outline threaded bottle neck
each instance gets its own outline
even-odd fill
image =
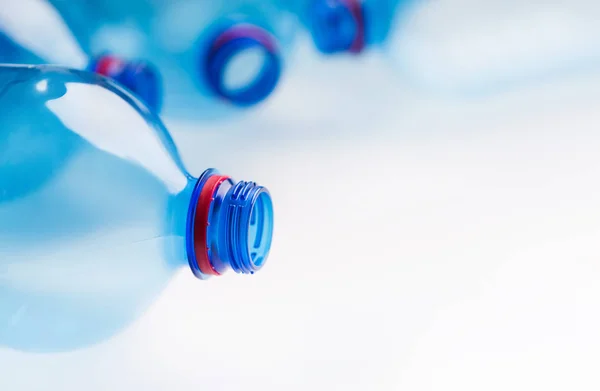
[[[220,175],[214,170],[208,170],[199,179],[192,198],[188,220],[188,261],[197,278],[206,278],[211,275],[220,275],[229,269],[241,274],[253,274],[263,266],[269,253],[273,230],[273,210],[271,197],[267,189],[252,182],[241,181],[236,183],[229,177]]]

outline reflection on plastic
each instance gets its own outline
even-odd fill
[[[230,268],[239,273],[253,273],[262,267],[270,249],[273,223],[272,203],[268,191],[252,182],[236,182],[209,169],[197,179],[186,171],[171,138],[157,118],[136,98],[107,79],[89,73],[44,66],[0,66],[0,190],[0,344],[20,350],[46,352],[76,349],[100,342],[119,332],[143,312],[179,268],[187,265],[199,279],[221,274]]]

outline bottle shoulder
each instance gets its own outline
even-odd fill
[[[143,105],[137,98],[108,79],[89,73],[48,66],[26,66],[8,67],[0,66],[0,103],[5,109],[0,114],[5,137],[0,143],[5,162],[2,166],[2,170],[10,170],[13,162],[42,163],[44,157],[51,155],[57,164],[68,160],[75,151],[93,152],[104,155],[111,159],[120,159],[126,164],[139,166],[174,192],[182,191],[187,185],[189,178],[173,141],[160,120]],[[17,145],[14,139],[21,139],[21,144]],[[14,156],[10,160],[5,156]]]

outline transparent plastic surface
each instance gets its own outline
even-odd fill
[[[597,69],[600,65],[600,52],[599,48],[600,28],[597,22],[600,16],[600,4],[584,0],[554,0],[542,2],[501,1],[442,0],[434,2],[420,2],[403,9],[397,20],[385,49],[393,58],[397,68],[421,85],[444,93],[475,94],[494,92],[508,88],[514,88],[575,73]]]
[[[188,264],[184,252],[185,221],[179,221],[178,216],[186,215],[190,200],[191,176],[185,171],[168,135],[150,114],[130,96],[106,80],[87,74],[55,69],[17,68],[0,68],[0,119],[2,136],[0,142],[0,343],[19,349],[40,351],[69,349],[95,343],[120,330],[140,313],[161,289],[178,266]]]
[[[158,119],[135,97],[106,78],[89,73],[47,66],[0,66],[0,175],[0,345],[28,351],[47,352],[76,349],[100,342],[119,332],[144,311],[178,268],[189,265],[196,276],[203,279],[231,268],[240,273],[252,273],[262,266],[270,248],[273,216],[270,196],[265,189],[251,182],[220,181],[214,170],[208,170],[199,178],[194,178],[186,171],[170,136]],[[218,273],[198,271],[201,255],[208,269],[218,268]],[[207,211],[203,221],[196,210]],[[216,229],[208,232],[209,221]]]
[[[291,46],[295,34],[296,24],[293,16],[270,3],[257,0],[210,1],[206,0],[135,0],[126,2],[110,0],[95,0],[74,4],[66,0],[51,0],[52,4],[59,10],[82,45],[94,53],[110,53],[129,58],[145,58],[157,67],[164,81],[164,107],[166,115],[188,118],[218,119],[239,112],[239,108],[254,105],[266,99],[277,85],[284,66],[284,59]]]
[[[71,67],[77,69],[86,69],[112,78],[128,89],[133,92],[154,110],[159,110],[161,101],[161,80],[153,66],[139,59],[122,59],[107,56],[103,53],[93,54],[75,38],[59,11],[46,0],[0,0],[0,63],[21,64],[39,64],[48,63]]]

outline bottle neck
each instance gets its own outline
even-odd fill
[[[236,106],[249,106],[259,103],[268,97],[275,88],[279,80],[282,69],[282,60],[279,46],[276,38],[265,29],[250,23],[233,23],[218,27],[205,50],[203,47],[200,65],[203,70],[206,82],[214,94]],[[239,80],[240,75],[250,73],[243,80]],[[240,59],[244,61],[236,61]]]
[[[312,25],[311,30],[315,44],[321,53],[330,54],[343,52],[358,53],[362,52],[366,45],[365,14],[365,7],[361,0],[317,0],[312,3],[312,6],[309,12]]]
[[[273,230],[273,210],[271,197],[267,189],[252,182],[241,181],[236,183],[230,177],[221,175],[215,170],[207,170],[198,180],[191,199],[188,215],[186,238],[186,245],[189,265],[196,276],[202,279],[212,276],[218,276],[230,269],[243,274],[253,274],[263,266],[269,253]]]
[[[142,61],[127,61],[116,56],[108,55],[101,55],[92,60],[88,66],[88,70],[107,77],[114,80],[131,91],[137,96],[151,109],[159,113],[162,102],[162,87],[159,73],[153,66],[146,62]]]

